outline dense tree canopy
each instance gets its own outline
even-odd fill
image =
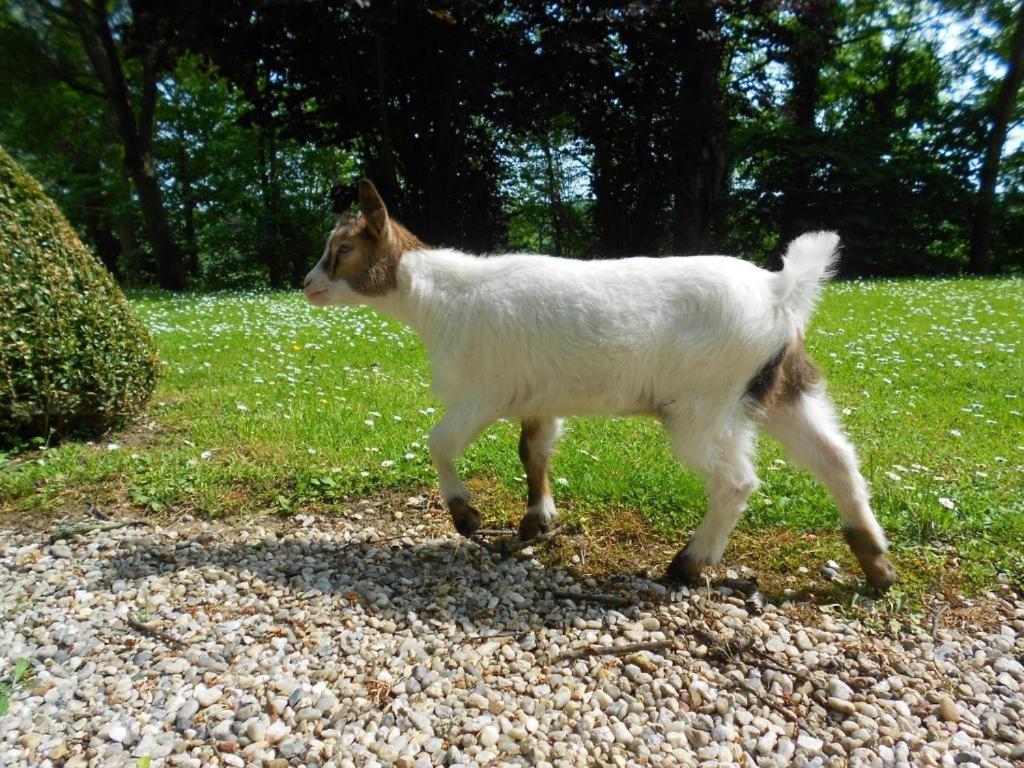
[[[451,0],[440,5],[421,0],[161,2],[151,0],[17,0],[0,13],[0,139],[41,179],[114,273],[128,282],[294,285],[314,257],[329,223],[329,190],[365,174],[374,178],[395,214],[426,241],[481,251],[521,248],[581,257],[734,251],[769,263],[789,238],[809,228],[836,228],[845,239],[844,271],[862,274],[902,274],[1019,268],[1024,262],[1024,182],[1018,93],[1024,71],[1024,16],[1020,0],[755,0],[681,0],[646,3]]]

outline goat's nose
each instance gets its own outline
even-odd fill
[[[307,288],[310,284],[312,280],[311,276],[307,276],[304,281],[303,286],[303,288]]]

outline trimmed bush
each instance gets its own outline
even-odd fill
[[[134,415],[151,394],[157,377],[157,358],[151,337],[135,318],[125,298],[107,270],[81,242],[66,219],[34,180],[0,147],[0,445],[38,436],[96,435]]]

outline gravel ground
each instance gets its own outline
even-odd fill
[[[210,766],[653,765],[1006,766],[1024,760],[1024,601],[990,596],[989,630],[967,634],[949,629],[876,637],[855,623],[824,612],[759,604],[728,588],[669,591],[656,582],[634,576],[600,586],[535,560],[530,550],[505,559],[425,525],[409,527],[401,537],[365,514],[362,519],[301,517],[276,529],[192,523],[170,527],[129,527],[77,536],[51,545],[39,531],[0,531],[0,679],[8,680],[15,658],[31,660],[31,679],[17,688],[0,723],[0,766],[146,766]]]

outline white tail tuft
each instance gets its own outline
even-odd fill
[[[775,274],[775,293],[778,304],[789,310],[800,329],[805,327],[819,299],[823,285],[835,272],[838,260],[839,238],[835,232],[820,231],[805,234],[792,241],[783,260],[783,269]]]

